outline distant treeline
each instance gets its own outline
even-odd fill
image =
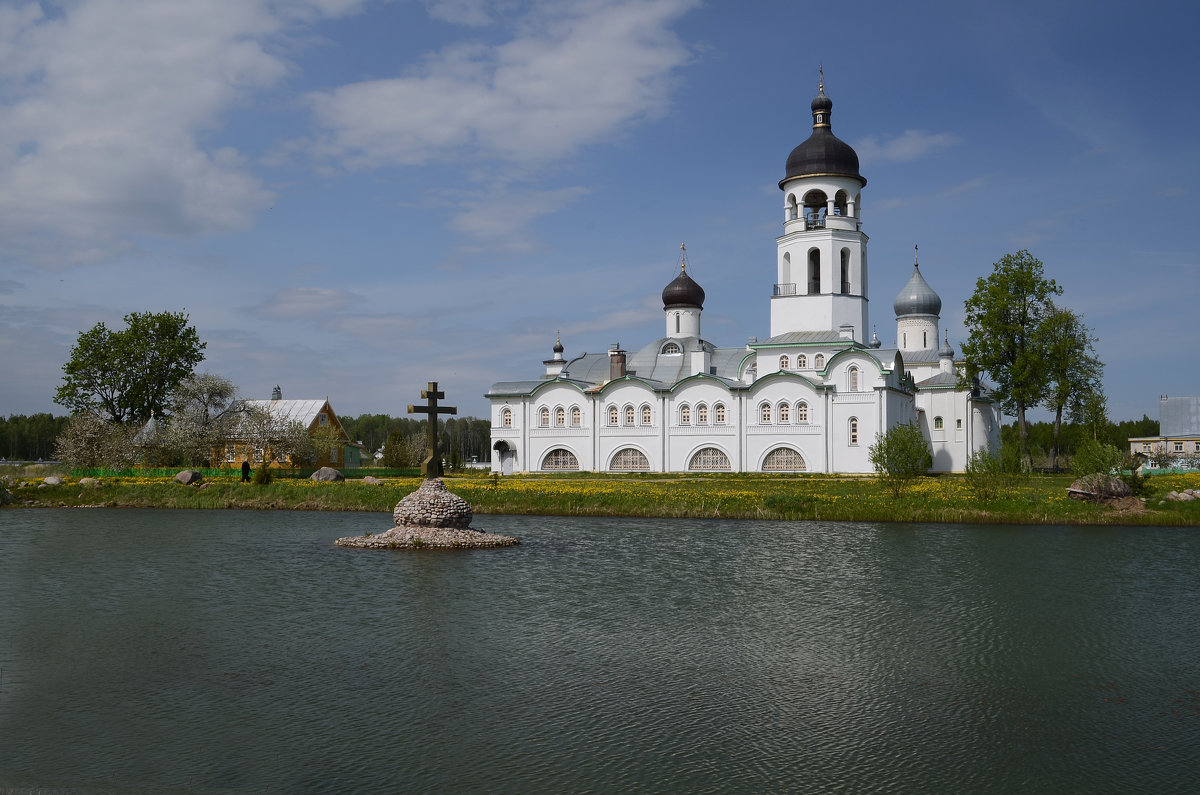
[[[15,414],[0,418],[0,457],[9,460],[48,460],[54,458],[57,436],[67,422],[67,416],[55,417],[47,412],[29,415]],[[439,445],[447,459],[465,463],[475,458],[480,462],[490,460],[490,421],[463,416],[439,421]],[[384,414],[362,414],[355,418],[341,417],[341,421],[351,441],[361,441],[370,453],[379,450],[393,432],[415,443],[424,439],[426,421],[405,417],[394,417]],[[1095,431],[1100,441],[1127,451],[1129,437],[1158,436],[1159,422],[1144,415],[1141,419],[1110,424]],[[1030,439],[1035,458],[1050,449],[1053,425],[1047,421],[1030,424]],[[1093,428],[1080,425],[1064,425],[1061,435],[1062,452],[1069,456],[1083,439],[1092,438]],[[1016,446],[1016,427],[1010,424],[1002,428],[1002,442]]]
[[[48,413],[37,413],[32,415],[14,414],[5,419],[0,415],[0,457],[10,461],[17,460],[27,460],[32,461],[53,459],[57,437],[67,422],[68,416],[56,417]]]
[[[1159,422],[1144,415],[1142,419],[1110,423],[1093,430],[1092,426],[1064,424],[1060,436],[1060,453],[1069,458],[1083,440],[1095,437],[1102,443],[1111,445],[1124,452],[1129,450],[1128,439],[1133,437],[1154,436],[1159,435]],[[1053,424],[1049,422],[1029,423],[1030,448],[1035,467],[1044,466],[1053,438]],[[1001,436],[1002,446],[1015,448],[1018,444],[1016,424],[1007,424],[1002,427]],[[1060,462],[1060,466],[1067,466],[1066,462]]]
[[[362,414],[355,418],[343,417],[339,418],[351,441],[361,441],[369,452],[373,453],[381,448],[392,434],[396,434],[408,441],[415,450],[423,451],[427,421],[404,417],[399,418],[384,414]],[[445,458],[455,465],[470,462],[473,458],[481,462],[490,460],[491,432],[490,421],[469,417],[451,418],[439,421],[439,448]],[[410,459],[406,458],[398,465],[412,465]]]

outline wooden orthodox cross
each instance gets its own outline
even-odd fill
[[[421,391],[421,397],[427,400],[427,405],[423,406],[407,405],[408,413],[427,414],[428,424],[427,456],[422,463],[421,470],[423,477],[428,478],[440,477],[444,474],[441,457],[438,447],[437,429],[438,423],[437,418],[438,414],[457,414],[457,407],[445,406],[438,406],[437,400],[444,398],[445,394],[437,390],[438,382],[428,382],[428,389]]]

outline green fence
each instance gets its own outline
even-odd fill
[[[77,477],[174,477],[178,472],[190,469],[200,472],[206,479],[240,479],[240,468],[199,468],[177,467],[175,468],[132,468],[119,470],[98,468],[72,469],[71,474]],[[417,477],[421,474],[419,468],[355,468],[340,470],[347,479],[360,479],[367,476],[382,477]],[[317,468],[272,468],[271,473],[274,479],[306,479],[315,472]]]

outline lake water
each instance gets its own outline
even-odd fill
[[[929,526],[783,522],[477,517],[475,524],[524,539],[516,548],[465,552],[372,551],[334,548],[333,538],[388,528],[386,514],[77,510],[0,510],[0,785],[12,788],[179,791],[382,792],[410,791],[1195,792],[1200,785],[1200,535],[1192,529]]]

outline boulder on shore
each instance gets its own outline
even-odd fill
[[[310,476],[310,480],[325,482],[341,482],[345,480],[344,475],[339,471],[331,467],[321,467]]]
[[[383,485],[383,481],[380,479],[369,475],[362,478],[360,482],[365,485]]]
[[[193,470],[182,470],[174,478],[176,482],[185,485],[199,484],[203,482],[203,476],[199,471]]]
[[[47,477],[43,480],[44,485],[50,486],[54,486],[63,485],[64,481],[62,477],[52,475]]]
[[[101,486],[101,482],[99,479],[90,477],[84,477],[79,480],[78,484],[83,487],[97,488]]]
[[[1073,482],[1068,489],[1068,494],[1071,499],[1097,502],[1124,498],[1132,496],[1133,492],[1129,485],[1115,476],[1102,473],[1095,473],[1081,478]]]

